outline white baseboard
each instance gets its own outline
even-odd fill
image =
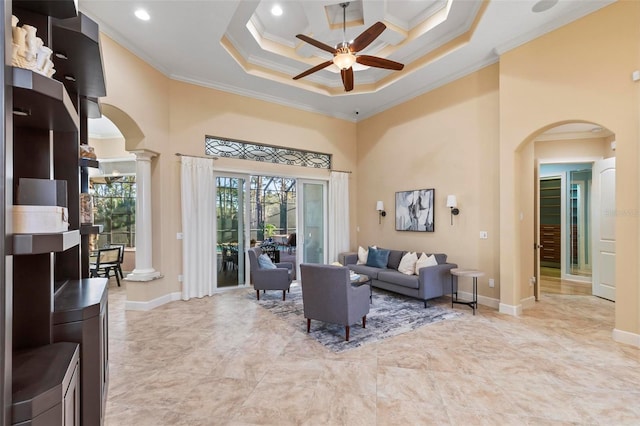
[[[518,316],[522,314],[522,305],[509,305],[504,303],[500,303],[499,306],[499,312],[502,313],[514,316]]]
[[[125,301],[125,310],[140,311],[148,311],[165,304],[174,301],[181,300],[182,295],[181,292],[173,292],[175,293],[170,293],[149,301],[139,302],[141,301]]]
[[[612,337],[614,341],[625,344],[631,345],[636,347],[640,347],[640,334],[636,334],[617,329],[614,329],[612,333]]]
[[[481,305],[490,307],[498,310],[499,305],[499,301],[500,300],[480,295],[478,295],[478,304]],[[472,300],[473,296],[472,293],[462,291],[458,291],[458,295],[461,299],[468,300]]]

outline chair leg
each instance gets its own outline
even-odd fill
[[[424,303],[424,308],[427,308],[427,301],[425,298]]]
[[[366,328],[366,315],[362,317],[362,327],[365,328]]]
[[[350,326],[346,325],[348,326],[345,326],[346,338],[347,343],[349,341],[350,327]]]
[[[260,300],[260,295],[259,290],[256,290],[257,298],[257,300]]]
[[[282,292],[282,300],[285,301],[285,298],[286,292],[284,289]]]
[[[117,268],[114,268],[114,275],[116,279],[118,287],[120,287],[121,286],[119,273],[118,272]]]
[[[310,331],[311,318],[310,320],[310,318],[307,318],[307,333],[311,332]]]

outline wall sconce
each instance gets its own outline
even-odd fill
[[[386,212],[384,210],[384,206],[382,201],[377,201],[376,206],[376,210],[378,211],[379,215],[379,225],[381,222],[381,218],[385,216],[386,216]]]
[[[451,210],[451,225],[453,225],[453,217],[454,215],[458,215],[460,211],[457,207],[457,200],[455,195],[448,195],[447,198],[446,206],[450,208]]]

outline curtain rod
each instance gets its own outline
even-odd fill
[[[216,160],[220,157],[210,156],[199,156],[183,154],[179,153],[175,153],[176,156],[181,156],[197,158],[202,158]]]
[[[330,169],[330,171],[334,172],[332,171],[338,172],[351,174],[353,172],[351,171],[346,171],[342,170]]]

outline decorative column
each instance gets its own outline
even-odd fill
[[[132,151],[136,156],[136,244],[135,269],[124,279],[132,281],[149,281],[162,277],[161,273],[155,270],[152,265],[152,221],[151,198],[151,159],[157,155],[157,153],[149,150],[141,150],[137,151]]]

